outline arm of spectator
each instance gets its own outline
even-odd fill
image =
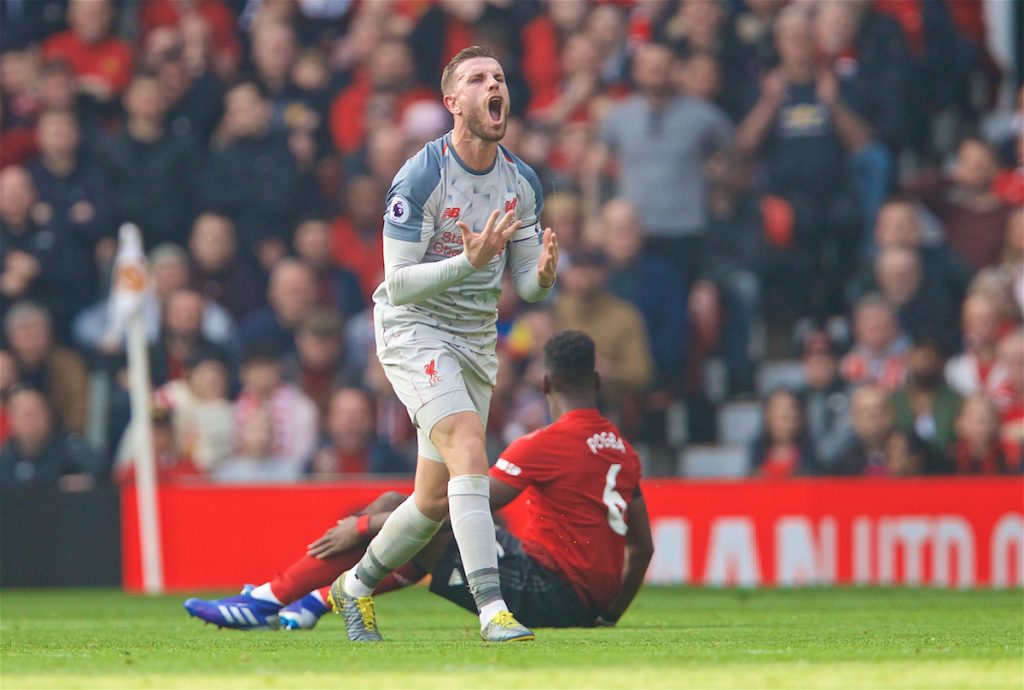
[[[88,412],[89,384],[89,377],[87,369],[81,358],[69,351],[61,351],[59,360],[60,364],[55,370],[59,377],[59,382],[62,400],[57,403],[63,414],[62,422],[65,430],[75,434],[85,434]]]
[[[716,106],[708,104],[709,120],[704,153],[706,160],[733,147],[735,139],[735,131],[733,125],[723,111]]]
[[[747,153],[755,153],[762,147],[774,122],[777,112],[785,97],[787,86],[782,76],[777,71],[773,71],[764,77],[761,82],[761,92],[759,100],[740,124],[736,133],[736,147]]]
[[[654,548],[649,517],[644,498],[640,495],[633,498],[626,512],[628,528],[625,539],[625,554],[622,577],[622,586],[617,596],[601,614],[597,621],[597,625],[614,625],[628,608],[642,585],[648,567],[654,552]]]
[[[554,101],[546,107],[537,111],[536,117],[548,125],[558,127],[565,123],[574,112],[595,95],[598,91],[599,82],[597,77],[587,74],[578,74],[571,77],[563,89],[558,90]]]
[[[583,164],[580,182],[582,202],[581,207],[586,217],[584,220],[589,220],[599,212],[602,200],[601,196],[602,178],[605,169],[612,157],[612,149],[608,144],[602,141],[597,141],[592,144],[585,157]]]
[[[845,148],[851,152],[856,152],[869,144],[875,136],[869,124],[863,119],[840,101],[838,81],[831,71],[825,70],[819,76],[817,84],[817,95],[820,101],[829,108],[839,138]]]

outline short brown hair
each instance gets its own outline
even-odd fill
[[[456,69],[461,63],[470,59],[483,57],[497,60],[496,56],[492,50],[486,47],[475,45],[460,50],[449,62],[443,70],[440,83],[442,95],[447,95],[452,88]]]

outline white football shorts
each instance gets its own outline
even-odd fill
[[[438,421],[453,414],[468,411],[476,412],[486,428],[497,363],[496,357],[484,355],[460,348],[455,344],[436,339],[396,339],[402,342],[378,347],[378,357],[384,371],[396,394],[407,409],[417,430],[418,454],[438,462],[443,462],[441,455],[430,439],[430,432]]]

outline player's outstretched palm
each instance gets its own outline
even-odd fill
[[[543,288],[550,288],[554,284],[556,273],[559,254],[557,239],[555,234],[551,228],[545,228],[543,235],[543,249],[538,261],[538,284]]]
[[[521,225],[521,221],[513,221],[514,211],[509,211],[498,221],[500,211],[494,210],[489,216],[484,228],[480,233],[475,233],[463,222],[456,223],[462,232],[465,252],[467,257],[472,265],[479,270],[488,264],[494,256],[498,255],[505,247],[512,235]]]

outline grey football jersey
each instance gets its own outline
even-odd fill
[[[462,221],[475,232],[482,231],[491,212],[497,209],[502,215],[511,209],[522,224],[504,250],[481,269],[437,295],[416,303],[397,305],[391,304],[384,283],[379,286],[373,296],[378,331],[388,334],[387,339],[440,338],[482,353],[493,353],[496,341],[497,304],[503,271],[511,254],[529,252],[535,256],[543,240],[539,223],[543,202],[539,179],[532,169],[500,145],[494,164],[487,171],[473,171],[462,162],[451,145],[450,133],[429,143],[404,165],[396,176],[387,196],[383,230],[386,237],[413,242],[429,241],[423,262],[437,262],[463,253],[463,238],[457,222]],[[522,271],[535,269],[535,264],[524,265]]]

